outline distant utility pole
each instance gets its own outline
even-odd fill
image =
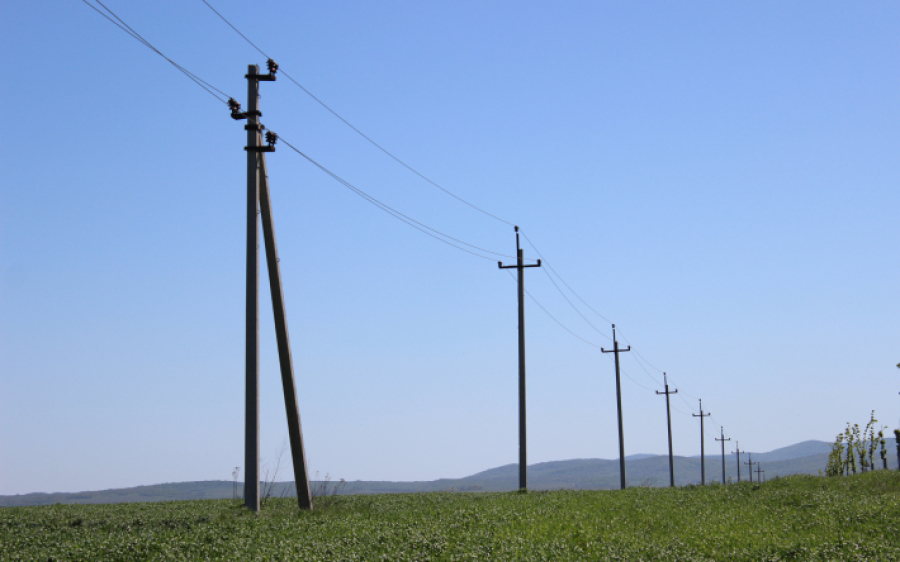
[[[700,404],[700,414],[692,414],[692,416],[700,418],[701,440],[701,481],[704,486],[705,484],[705,459],[704,436],[704,417],[708,417],[712,415],[709,413],[704,414],[702,407],[702,400],[699,400]]]
[[[506,269],[516,268],[518,285],[518,356],[519,378],[519,489],[527,489],[527,454],[526,431],[526,377],[525,354],[525,322],[524,299],[524,269],[530,267],[541,267],[541,262],[540,258],[536,264],[525,265],[519,237],[519,227],[515,226],[517,250],[517,265],[504,266],[502,262],[498,262],[499,269]]]
[[[615,324],[612,324],[613,338],[614,346],[613,350],[606,350],[601,347],[602,353],[615,353],[615,359],[616,382],[617,398],[618,425],[619,441],[620,465],[620,486],[623,491],[626,487],[624,444],[623,419],[622,411],[621,394],[619,352],[627,352],[631,350],[630,345],[625,349],[620,349],[616,337]]]
[[[751,484],[753,481],[753,465],[757,465],[760,463],[756,462],[752,462],[752,453],[748,454],[749,461],[744,463],[744,464],[749,465],[750,479]]]
[[[722,484],[724,485],[726,482],[725,456],[725,441],[730,441],[730,438],[724,438],[724,430],[722,426],[720,426],[721,434],[721,439],[716,437],[716,441],[722,441]]]
[[[678,390],[670,391],[667,382],[667,376],[664,371],[664,381],[665,391],[663,392],[656,391],[656,395],[665,395],[666,397],[668,435],[669,457],[670,481],[670,487],[674,487],[673,447],[672,446],[672,434],[669,395],[678,393]]]
[[[762,481],[760,477],[760,474],[764,474],[766,472],[763,470],[761,470],[761,466],[758,461],[757,463],[757,467],[756,471],[757,475],[757,482],[758,484],[762,483]]]
[[[274,229],[266,163],[264,153],[275,151],[276,134],[266,132],[267,147],[262,145],[262,133],[264,127],[259,120],[259,81],[274,81],[278,65],[270,58],[267,63],[269,73],[261,76],[258,65],[248,66],[248,111],[241,112],[239,103],[230,98],[231,117],[236,120],[246,119],[247,143],[247,260],[246,287],[246,390],[244,503],[250,509],[255,512],[260,510],[259,428],[259,264],[258,215],[261,215],[276,333],[298,503],[301,509],[311,509],[311,496],[297,400],[282,283]]]
[[[740,455],[739,442],[736,441],[736,450],[731,454],[735,454],[738,456],[736,457],[737,463],[737,481],[739,484],[741,480],[740,473],[740,468],[741,464],[740,459]]]

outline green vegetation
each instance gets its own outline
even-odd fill
[[[564,491],[517,493],[436,493],[368,496],[333,496],[319,502],[315,512],[299,513],[294,500],[273,498],[260,515],[253,515],[230,500],[214,500],[106,505],[62,505],[0,509],[0,550],[3,560],[530,560],[900,560],[900,472],[879,470],[844,478],[793,476],[772,480],[760,486],[748,484],[695,486],[671,489],[633,488],[623,491]]]
[[[829,455],[825,475],[830,476],[843,476],[857,473],[857,457],[862,472],[877,470],[876,455],[879,445],[881,449],[880,453],[882,469],[889,469],[889,463],[887,456],[888,441],[884,437],[884,428],[875,433],[877,420],[874,416],[874,409],[869,421],[864,430],[860,431],[859,425],[855,423],[852,427],[848,421],[844,432],[838,434]],[[894,431],[900,442],[900,431]]]

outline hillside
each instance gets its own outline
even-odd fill
[[[71,493],[35,493],[0,497],[0,507],[63,504],[90,504],[148,502],[203,499],[223,499],[233,497],[233,484],[229,481],[202,481],[196,482],[170,483],[129,488]],[[594,459],[573,459],[532,464],[528,468],[529,488],[535,490],[576,489],[585,490],[619,489],[618,460]],[[349,481],[342,490],[343,494],[372,494],[447,491],[513,491],[518,486],[518,465],[510,464],[480,472],[463,478],[407,482],[377,481]],[[807,441],[765,453],[751,453],[754,462],[759,462],[766,479],[795,474],[817,474],[826,467],[831,444],[818,441]],[[627,486],[664,487],[669,483],[667,455],[632,455],[626,458]],[[699,484],[701,479],[700,457],[674,457],[675,485]],[[706,482],[720,481],[722,473],[721,453],[706,457]],[[726,457],[726,480],[737,481],[737,459],[730,452]],[[276,483],[274,497],[293,493],[293,482]],[[889,441],[889,468],[897,469],[894,439]],[[748,480],[747,454],[741,453],[741,481]],[[243,493],[239,484],[237,494]]]

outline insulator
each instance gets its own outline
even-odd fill
[[[273,60],[268,58],[267,65],[270,74],[273,75],[277,72],[278,66],[278,64]]]
[[[271,146],[275,144],[277,140],[278,136],[274,132],[268,131],[267,131],[265,135],[266,139],[266,142]]]
[[[231,111],[236,113],[240,111],[241,106],[239,102],[230,97],[227,103]]]

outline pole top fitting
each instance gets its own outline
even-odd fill
[[[516,226],[514,226],[515,232],[517,232],[518,234],[519,230],[519,228],[516,224]]]
[[[278,136],[277,134],[271,131],[267,131],[265,134],[266,141],[269,146],[273,146],[277,142]]]
[[[269,58],[267,61],[267,67],[269,71],[269,74],[273,76],[275,75],[279,67],[278,65],[273,59]]]
[[[241,113],[241,104],[232,98],[228,99],[227,104],[231,111],[231,117],[236,120],[244,119],[247,118],[247,113]]]

